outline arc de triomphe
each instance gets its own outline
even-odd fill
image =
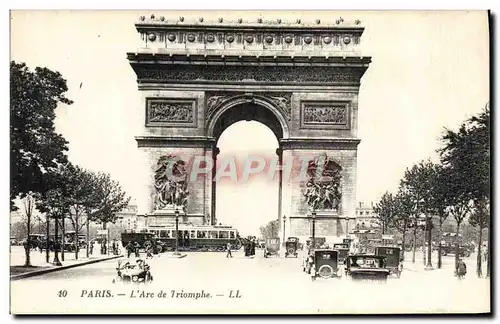
[[[138,89],[142,95],[143,105],[139,110],[144,122],[143,134],[136,137],[137,145],[147,157],[149,165],[147,218],[149,225],[159,226],[173,223],[173,206],[184,206],[181,221],[196,224],[213,224],[216,219],[216,183],[211,175],[194,181],[182,177],[184,164],[175,161],[178,156],[208,156],[215,160],[218,152],[216,144],[223,131],[232,124],[241,120],[256,120],[268,126],[275,134],[279,143],[277,154],[280,161],[306,155],[316,157],[331,177],[324,181],[280,181],[277,218],[281,227],[283,214],[287,217],[287,236],[309,237],[311,229],[310,218],[311,208],[316,212],[316,237],[345,237],[348,218],[355,218],[357,147],[360,141],[357,137],[358,121],[358,96],[361,79],[371,61],[371,57],[363,57],[357,50],[364,29],[357,20],[350,23],[337,19],[330,23],[274,20],[236,21],[189,21],[181,17],[175,20],[152,16],[140,17],[136,25],[143,47],[126,55],[137,76]],[[176,180],[169,179],[165,171],[172,164]]]

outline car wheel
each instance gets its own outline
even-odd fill
[[[319,268],[318,272],[320,277],[324,278],[328,278],[332,276],[334,272],[332,267],[328,265],[323,265]]]
[[[133,282],[137,282],[139,279],[140,278],[136,275],[133,275],[131,278]]]

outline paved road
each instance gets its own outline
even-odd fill
[[[426,272],[421,265],[409,266],[400,279],[392,279],[385,285],[354,283],[344,278],[311,281],[310,277],[301,271],[300,258],[262,258],[258,250],[255,259],[246,259],[241,252],[236,252],[233,259],[225,259],[225,253],[190,253],[184,259],[173,259],[164,254],[150,261],[154,278],[153,284],[139,286],[111,283],[115,275],[116,261],[102,262],[11,283],[13,312],[17,309],[34,312],[57,313],[66,312],[89,313],[114,313],[122,311],[137,313],[188,313],[253,312],[278,313],[291,311],[297,313],[325,312],[332,313],[415,312],[455,312],[459,311],[480,312],[489,310],[489,280],[474,278],[472,267],[466,280],[460,281],[453,277],[451,268]],[[202,293],[211,293],[211,298],[184,299],[182,292]],[[130,294],[138,295],[142,291],[154,294],[154,298],[133,298]],[[109,290],[113,297],[96,297],[96,290]],[[38,302],[26,304],[26,295],[37,296]],[[67,297],[58,297],[58,291],[67,291]],[[242,298],[230,298],[230,291],[235,296],[237,290]],[[447,263],[452,264],[452,257],[446,257]],[[167,293],[159,299],[159,293]]]

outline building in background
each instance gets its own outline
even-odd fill
[[[367,204],[360,202],[359,201],[355,211],[356,215],[356,227],[360,227],[361,228],[365,227],[367,229],[377,227],[377,225],[375,221],[374,204],[373,203]]]
[[[137,204],[135,200],[131,200],[131,201],[127,207],[118,213],[117,214],[117,219],[115,224],[119,227],[123,229],[129,230],[133,230],[137,229],[138,221],[137,213],[138,211]]]

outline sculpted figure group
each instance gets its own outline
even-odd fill
[[[318,159],[310,163],[308,173],[309,180],[306,182],[303,194],[309,207],[316,210],[330,210],[338,213],[342,196],[340,188],[340,167],[335,162],[325,159],[321,178],[316,174],[318,163],[322,162]]]
[[[182,161],[178,161],[175,155],[162,156],[158,161],[155,173],[155,179],[156,199],[155,204],[157,211],[168,206],[186,207],[189,194],[187,183],[187,172],[185,168],[185,163]]]

